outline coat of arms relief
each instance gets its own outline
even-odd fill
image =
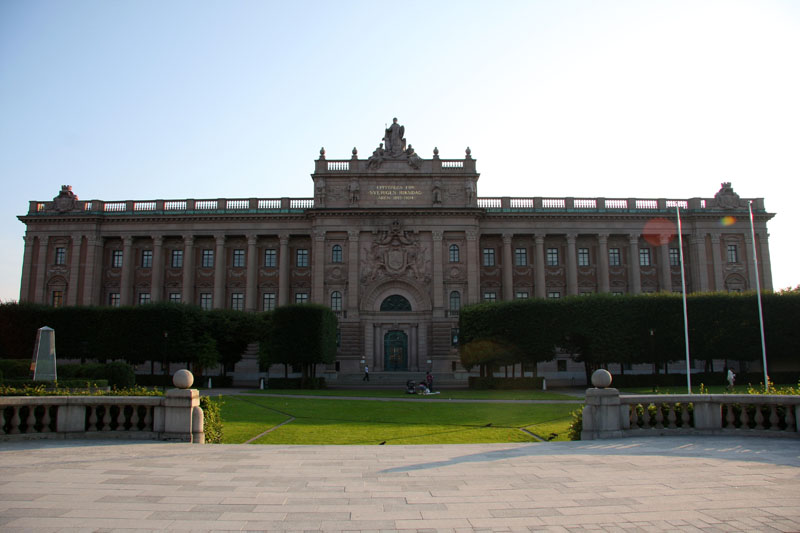
[[[398,221],[393,221],[390,228],[375,235],[372,243],[362,249],[361,268],[361,279],[364,283],[384,278],[391,279],[406,278],[422,282],[428,282],[431,277],[431,261],[429,249],[421,245],[418,237],[403,229],[402,224]]]

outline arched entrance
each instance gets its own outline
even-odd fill
[[[386,333],[384,337],[384,370],[389,371],[404,371],[408,370],[408,336],[403,331],[393,330]]]

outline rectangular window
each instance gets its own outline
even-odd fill
[[[590,262],[589,249],[587,248],[578,248],[578,266],[584,266],[582,267],[590,266]]]
[[[275,309],[276,297],[275,293],[264,293],[262,297],[262,311],[271,311]]]
[[[52,306],[58,308],[56,307],[61,307],[63,304],[63,291],[57,290],[52,292]]]
[[[231,310],[242,311],[244,310],[244,293],[233,293],[231,296]]]
[[[648,248],[641,248],[639,251],[639,258],[640,266],[650,266],[651,262],[650,249]]]
[[[169,301],[172,303],[181,303],[182,299],[182,297],[181,293],[177,292],[171,292],[173,293],[169,293]]]
[[[151,303],[151,297],[150,293],[139,293],[138,300],[139,305],[145,305]]]
[[[183,250],[172,250],[171,255],[171,268],[182,268],[183,264]]]
[[[264,267],[277,267],[277,250],[273,249],[266,249],[264,257]]]
[[[559,252],[558,248],[548,248],[546,252],[546,262],[547,266],[559,266]]]
[[[557,291],[551,291],[547,293],[547,297],[553,299],[558,299],[561,297],[561,293]]]
[[[677,248],[669,248],[669,258],[670,266],[680,266],[680,250]]]
[[[214,268],[214,249],[203,249],[202,252],[202,257],[201,268]]]
[[[529,297],[529,293],[526,291],[517,291],[515,294],[515,298],[518,299],[528,299]]]
[[[527,266],[528,262],[527,257],[527,248],[515,248],[515,266]]]
[[[455,347],[458,346],[459,328],[451,328],[451,346]]]
[[[55,251],[55,265],[66,265],[66,248],[62,247],[58,247]]]
[[[727,245],[727,261],[730,263],[738,263],[738,250],[736,244]]]
[[[121,268],[123,261],[123,250],[112,250],[112,262],[111,264],[112,268]]]
[[[619,248],[609,248],[609,266],[621,266],[621,253]]]
[[[245,249],[234,249],[233,252],[233,267],[245,267]]]
[[[308,267],[308,259],[309,261],[308,249],[296,249],[296,267]]]
[[[200,293],[200,305],[201,309],[206,310],[211,310],[213,306],[213,295],[210,293]]]
[[[460,251],[458,245],[452,244],[449,248],[449,262],[456,263],[460,262]]]
[[[492,248],[483,248],[483,266],[495,266],[495,250]]]
[[[560,372],[566,372],[567,370],[567,360],[563,359],[559,359],[561,360],[557,360],[557,371]]]
[[[120,305],[120,294],[118,293],[110,293],[109,296],[109,305],[113,307],[119,307]]]
[[[295,296],[295,303],[297,304],[301,304],[308,303],[309,297],[308,293],[296,293]]]
[[[153,250],[143,250],[142,255],[141,264],[142,268],[152,268],[153,254]]]
[[[494,292],[484,292],[483,299],[484,301],[489,302],[496,302],[496,293]]]

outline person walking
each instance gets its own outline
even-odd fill
[[[364,370],[364,375],[362,379],[362,381],[365,381],[369,382],[369,369],[368,365],[365,365]]]

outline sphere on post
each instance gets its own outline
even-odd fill
[[[176,388],[181,389],[188,389],[192,386],[194,379],[193,374],[189,370],[185,369],[181,369],[176,372],[173,377],[173,383]]]
[[[592,384],[597,388],[603,389],[607,388],[611,385],[612,379],[612,375],[607,370],[603,369],[598,369],[592,374],[591,379]]]

